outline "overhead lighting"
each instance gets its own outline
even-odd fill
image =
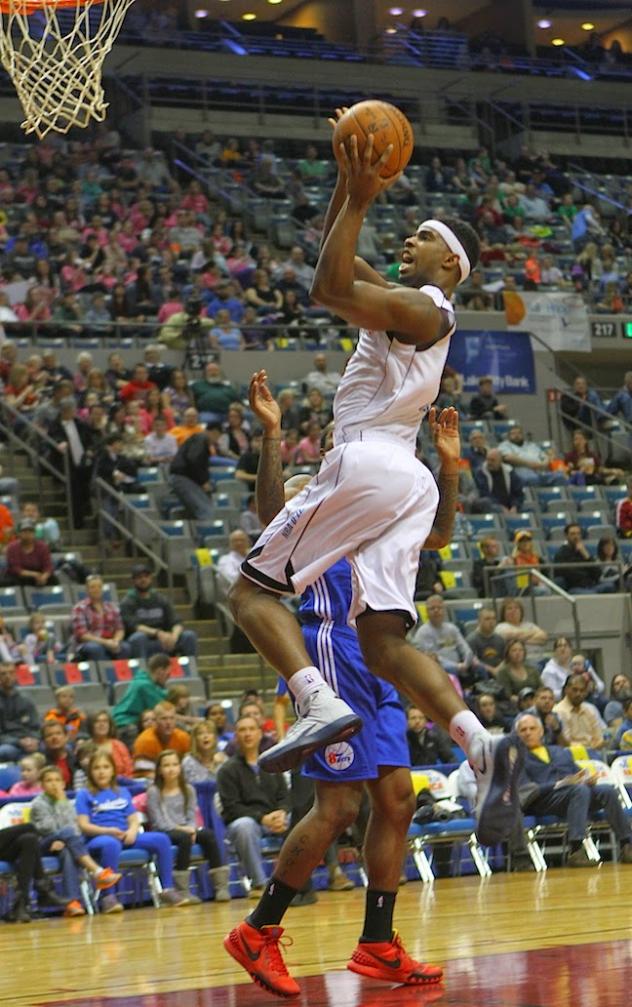
[[[281,3],[284,1],[282,0],[267,0],[268,4],[272,5],[276,5]]]
[[[257,17],[256,13],[251,12],[247,12],[242,15],[242,20],[247,21],[254,21]]]
[[[422,18],[426,16],[427,16],[428,11],[424,9],[414,9],[412,12],[413,17],[418,18]]]
[[[543,29],[547,29],[551,27],[552,23],[550,19],[545,18],[537,20],[537,27]]]
[[[557,37],[551,40],[551,44],[556,47],[559,47],[565,45],[565,40],[561,38]]]
[[[389,13],[393,16],[401,16],[403,13],[403,9],[402,7],[394,6],[389,9]]]
[[[585,22],[581,24],[581,26],[582,30],[587,31],[591,31],[595,29],[595,25],[591,22]]]
[[[196,9],[194,12],[194,17],[199,19],[208,18],[209,14],[208,10],[202,9]]]
[[[390,35],[395,34],[397,33],[397,29],[392,26],[390,26],[385,29],[385,33]]]

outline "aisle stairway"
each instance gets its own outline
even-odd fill
[[[184,577],[176,575],[171,589],[160,583],[159,588],[171,601],[179,618],[187,628],[195,630],[198,636],[198,655],[197,664],[199,675],[208,680],[208,692],[212,698],[219,699],[237,696],[246,688],[265,689],[270,695],[274,689],[276,677],[273,671],[265,667],[257,655],[230,655],[228,640],[222,634],[219,622],[216,618],[195,619],[194,599],[189,597]],[[18,479],[20,487],[20,498],[38,499],[42,515],[53,517],[58,521],[62,534],[60,546],[54,551],[77,553],[88,570],[101,573],[106,583],[115,583],[120,600],[130,586],[130,570],[134,560],[128,555],[107,555],[99,543],[96,521],[89,522],[88,527],[74,533],[71,540],[68,526],[67,505],[61,484],[48,476],[42,476],[39,482],[25,455],[3,452],[1,457],[5,475]]]

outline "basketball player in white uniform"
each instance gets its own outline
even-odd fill
[[[361,330],[358,344],[341,381],[334,402],[334,447],[326,456],[316,477],[267,527],[244,562],[230,599],[234,617],[262,656],[287,680],[301,715],[284,740],[261,756],[260,768],[274,772],[293,767],[314,750],[352,736],[361,726],[360,718],[332,691],[308,657],[297,622],[279,600],[280,593],[300,594],[344,555],[351,565],[354,597],[350,612],[369,671],[392,683],[436,722],[448,729],[453,740],[463,748],[478,777],[477,832],[484,846],[506,839],[518,815],[517,780],[523,759],[521,744],[515,737],[491,737],[463,703],[439,664],[407,643],[406,634],[417,618],[413,598],[419,550],[432,528],[439,492],[430,471],[415,458],[416,437],[422,418],[439,391],[439,384],[456,321],[450,296],[478,262],[478,238],[470,226],[455,220],[427,220],[405,241],[400,268],[400,284],[390,284],[354,254],[360,229],[370,204],[389,184],[378,173],[391,148],[372,166],[372,137],[360,158],[354,136],[338,153],[339,178],[329,206],[312,291],[313,298]]]

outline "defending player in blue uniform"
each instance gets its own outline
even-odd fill
[[[301,989],[288,973],[279,950],[280,922],[293,897],[303,888],[328,847],[357,817],[365,786],[370,796],[371,810],[363,851],[368,877],[364,930],[347,967],[352,971],[392,983],[425,986],[441,981],[442,969],[416,961],[407,954],[391,924],[409,825],[415,805],[409,766],[405,716],[394,687],[367,672],[355,631],[347,624],[352,596],[351,566],[344,558],[321,575],[303,595],[300,613],[305,644],[311,659],[334,691],[361,715],[364,727],[354,737],[316,751],[305,761],[303,772],[315,780],[315,802],[311,811],[295,826],[285,842],[274,872],[254,912],[225,938],[225,948],[262,987],[281,996],[295,996]],[[280,413],[265,383],[264,371],[251,379],[250,401],[266,432],[257,478],[257,506],[261,521],[269,521],[281,509],[287,496],[300,491],[308,477],[296,476],[283,487],[280,457],[269,447],[280,433]],[[441,502],[429,540],[435,549],[449,542],[455,514],[459,455],[458,416],[455,410],[445,410],[438,419],[433,409],[429,418],[442,466],[439,480]]]

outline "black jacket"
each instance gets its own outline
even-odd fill
[[[180,446],[170,466],[171,474],[185,476],[201,487],[209,481],[209,442],[206,432],[201,432],[190,437]]]
[[[600,575],[600,570],[591,559],[586,559],[578,553],[572,545],[566,543],[554,554],[554,563],[570,563],[577,564],[575,569],[554,569],[554,576],[561,580],[566,591],[576,588],[590,588],[598,583]]]
[[[91,470],[94,463],[95,449],[95,440],[91,428],[83,421],[75,418],[75,424],[79,438],[84,451],[80,468],[84,470]],[[56,419],[50,426],[47,432],[49,437],[58,444],[69,444],[66,432],[60,419]],[[51,449],[51,462],[63,472],[63,458],[55,451]],[[72,454],[68,448],[68,455],[72,469],[76,468],[73,461]]]
[[[433,765],[437,763],[450,763],[455,761],[451,740],[448,734],[436,725],[430,728],[424,728],[420,734],[411,730],[407,730],[407,738],[411,762],[412,766],[421,765]]]
[[[258,822],[266,815],[273,811],[281,809],[289,811],[289,794],[282,774],[256,773],[247,763],[242,753],[233,756],[220,767],[217,776],[217,785],[222,804],[222,818],[227,825],[241,817],[249,817]]]
[[[35,705],[30,699],[20,694],[19,690],[15,688],[8,693],[0,691],[0,743],[7,744],[15,744],[23,737],[39,737],[40,731],[39,719]]]

